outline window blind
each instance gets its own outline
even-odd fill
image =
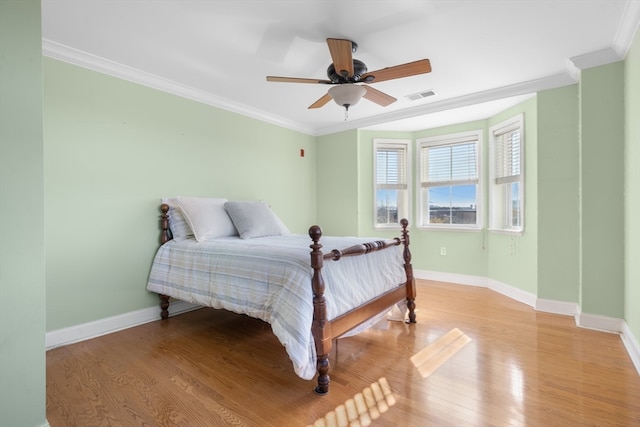
[[[427,146],[423,146],[421,153],[421,164],[427,166],[422,168],[421,187],[428,187],[446,184],[447,185],[474,184],[478,183],[477,154],[477,141],[466,141],[468,142],[447,145]]]
[[[521,132],[519,128],[514,129],[500,130],[494,134],[495,142],[495,180],[496,184],[502,184],[520,181],[521,169]]]
[[[379,145],[376,154],[376,183],[378,189],[407,189],[406,175],[407,177],[406,162],[407,155],[405,147],[400,147],[396,145],[391,146]]]

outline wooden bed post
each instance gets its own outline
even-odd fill
[[[318,383],[314,390],[316,394],[323,395],[327,393],[330,381],[329,374],[329,354],[331,350],[332,343],[331,326],[327,318],[327,310],[325,296],[324,298],[325,284],[321,272],[323,264],[323,254],[321,250],[322,246],[319,242],[322,232],[320,226],[314,225],[309,228],[309,235],[313,242],[310,246],[312,250],[310,254],[313,271],[312,283],[314,312],[313,313],[312,333],[314,338],[317,356],[317,361]]]
[[[161,233],[160,240],[161,246],[170,240],[171,240],[169,221],[169,217],[168,212],[170,208],[168,204],[162,204],[160,207],[161,211],[160,219]]]
[[[172,238],[170,232],[169,217],[168,212],[170,208],[168,204],[161,204],[160,209],[161,210],[160,221],[161,232],[160,241],[161,245],[165,244]],[[159,294],[160,301],[161,315],[161,319],[167,319],[169,315],[168,309],[170,304],[170,297],[166,295]]]
[[[403,252],[404,264],[407,280],[406,284],[407,296],[407,306],[409,310],[409,323],[416,323],[416,317],[415,310],[416,306],[415,302],[416,294],[416,288],[411,261],[411,253],[409,249],[410,243],[408,229],[408,220],[403,218],[400,222],[402,227],[402,239],[404,248]]]

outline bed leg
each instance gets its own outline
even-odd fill
[[[317,381],[318,385],[315,387],[314,392],[319,395],[324,395],[328,393],[329,389],[330,378],[328,374],[330,364],[327,354],[317,357],[317,367],[318,377]]]
[[[170,297],[166,295],[159,294],[160,301],[161,315],[161,319],[166,319],[170,316],[169,315],[168,309],[170,304]]]
[[[407,322],[408,323],[416,323],[416,316],[415,311],[416,305],[414,299],[411,299],[407,298],[407,306],[409,310],[409,315],[408,313],[409,318]]]

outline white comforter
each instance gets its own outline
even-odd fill
[[[191,238],[173,240],[158,248],[146,289],[153,292],[168,295],[181,300],[215,308],[221,308],[261,319],[269,323],[274,333],[286,349],[297,375],[305,379],[313,378],[316,371],[316,354],[311,328],[313,316],[310,257],[310,237],[303,235],[285,235],[242,240],[237,237],[220,238],[210,242],[198,242]],[[401,245],[362,256],[346,257],[339,261],[325,260],[322,272],[326,286],[325,295],[327,302],[328,318],[332,319],[406,281],[403,265]],[[324,253],[377,239],[323,237],[321,242]]]

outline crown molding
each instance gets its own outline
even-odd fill
[[[319,129],[318,135],[324,135],[359,128],[376,125],[376,124],[398,120],[454,109],[516,96],[531,94],[544,90],[566,86],[577,83],[577,74],[567,71],[567,72],[554,75],[544,78],[496,88],[471,94],[430,103],[415,107],[408,108],[353,121],[340,123]]]
[[[569,59],[570,63],[574,65],[579,70],[583,70],[624,60],[625,57],[633,42],[634,37],[640,26],[640,1],[634,0],[628,0],[619,27],[612,45],[608,48],[573,57]]]
[[[622,59],[624,59],[632,44],[636,33],[640,27],[640,1],[634,0],[627,0],[626,7],[617,33],[613,43],[612,48],[618,55]]]
[[[42,39],[42,51],[44,56],[55,59],[81,67],[168,93],[225,110],[236,113],[278,126],[307,134],[314,134],[314,129],[302,126],[290,120],[268,114],[264,112],[214,95],[141,70],[118,63],[47,39]]]
[[[623,60],[623,57],[612,47],[573,57],[568,60],[580,71],[591,68],[616,62]]]
[[[298,123],[257,110],[246,106],[147,72],[112,61],[44,38],[42,44],[43,55],[58,60],[168,93],[229,111],[309,135],[318,136],[374,125],[385,122],[413,117],[510,97],[532,93],[542,90],[569,85],[577,82],[575,74],[570,72],[556,75],[541,79],[493,89],[486,91],[378,115],[363,119],[340,123],[328,127],[317,129],[302,126]]]

